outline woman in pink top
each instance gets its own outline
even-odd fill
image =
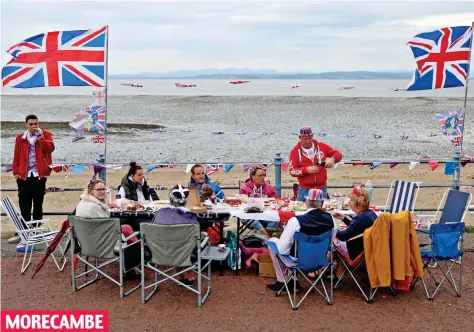
[[[244,194],[250,197],[263,198],[270,198],[268,197],[278,198],[275,189],[270,185],[265,182],[266,172],[266,168],[262,165],[257,165],[250,168],[250,178],[245,181],[240,187],[239,194]],[[279,221],[251,220],[242,220],[242,222],[246,224],[250,223],[249,228],[255,231],[260,232],[267,238],[269,238],[269,235],[266,229],[271,230],[272,232],[276,230],[279,224]]]
[[[250,168],[250,178],[245,181],[240,187],[240,194],[244,194],[250,197],[267,198],[277,198],[277,194],[274,188],[265,181],[266,174],[266,170],[265,166],[261,165],[257,165]]]

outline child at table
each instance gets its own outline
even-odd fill
[[[347,225],[346,229],[337,231],[334,244],[341,252],[352,260],[356,258],[364,251],[363,242],[363,237],[353,238],[364,233],[366,229],[371,227],[377,218],[375,212],[369,209],[370,203],[370,195],[367,189],[359,187],[354,187],[350,195],[350,208],[357,214],[353,218],[339,214],[333,215],[337,218],[340,219]],[[342,262],[338,262],[336,269],[336,277],[339,278],[343,271]]]

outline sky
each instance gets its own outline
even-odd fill
[[[5,52],[10,46],[39,33],[58,30],[94,29],[109,24],[109,74],[132,74],[146,72],[160,73],[174,71],[214,68],[235,68],[268,69],[284,72],[313,72],[362,70],[377,71],[411,70],[415,68],[412,54],[406,42],[416,34],[454,25],[471,25],[474,18],[474,2],[438,1],[368,1],[364,2],[352,1],[239,1],[119,1],[19,0],[1,0],[1,31],[2,65],[10,59]]]

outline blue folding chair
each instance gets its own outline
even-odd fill
[[[432,224],[429,230],[429,234],[431,241],[431,249],[422,249],[421,252],[424,268],[429,276],[429,282],[425,282],[425,278],[421,278],[428,300],[432,300],[446,279],[458,296],[461,297],[462,270],[463,262],[462,258],[463,254],[463,240],[462,236],[465,231],[465,226],[464,222],[446,223]],[[451,271],[456,264],[458,259],[460,259],[459,276],[459,285],[457,285],[455,280]],[[444,276],[439,283],[433,274],[433,270],[437,265]],[[411,286],[412,290],[420,278],[416,278]],[[438,286],[433,292],[432,281]],[[443,261],[446,269],[445,271],[441,266]]]
[[[432,224],[437,223],[441,224],[450,223],[456,223],[463,222],[469,207],[472,200],[472,194],[468,192],[464,192],[454,189],[448,189],[444,193],[437,210],[435,215],[418,215],[419,218],[424,218],[429,217],[431,218],[427,218]],[[440,215],[441,209],[444,201],[444,206]]]
[[[333,282],[331,277],[331,285],[329,295],[327,291],[322,278],[326,271],[330,268],[331,276],[333,271],[332,256],[333,249],[332,242],[333,231],[332,230],[317,236],[312,236],[299,232],[294,233],[295,247],[295,256],[285,255],[280,255],[278,248],[274,242],[270,241],[265,242],[270,250],[277,254],[278,262],[277,268],[282,272],[282,268],[286,268],[291,272],[284,282],[284,285],[276,295],[279,296],[284,289],[286,289],[292,309],[297,310],[309,293],[313,290],[318,292],[328,304],[332,304],[333,298]],[[297,304],[296,299],[296,282],[300,274],[303,278],[302,281],[305,280],[310,286],[307,291]],[[325,268],[320,273],[316,273],[317,277],[314,282],[309,279],[307,274],[311,272],[318,272],[321,268]],[[290,292],[288,285],[293,280],[294,283],[293,288],[293,292]],[[328,260],[328,253],[329,251],[332,259]],[[322,289],[317,288],[319,283]]]

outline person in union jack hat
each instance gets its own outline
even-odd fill
[[[290,175],[298,179],[298,187],[297,200],[302,202],[307,195],[310,189],[321,189],[326,197],[328,197],[327,190],[327,168],[331,168],[342,159],[342,154],[337,150],[325,143],[314,139],[312,129],[308,126],[302,126],[299,132],[299,141],[290,152],[289,163],[289,169]]]

